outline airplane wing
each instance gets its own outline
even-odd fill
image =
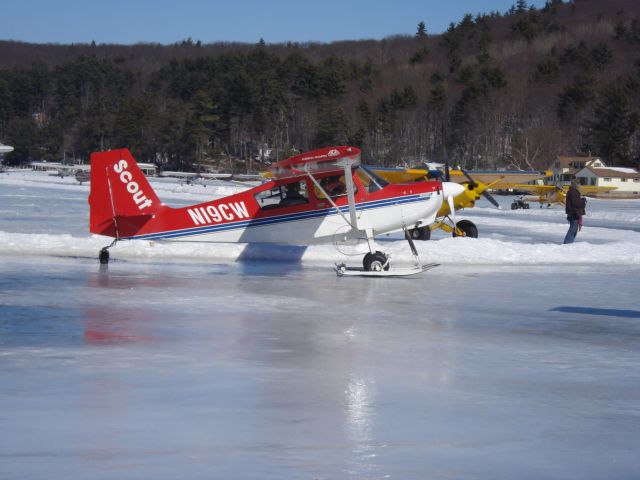
[[[552,174],[551,172],[543,171],[480,171],[466,171],[474,180],[487,184],[492,184],[491,189],[500,189],[515,188],[512,184],[523,184],[527,182],[544,178]],[[450,170],[450,180],[457,183],[467,183],[468,179],[461,170]]]
[[[528,184],[510,183],[504,182],[502,189],[511,189],[528,192],[532,194],[542,195],[554,192],[559,189],[554,185],[540,185]]]
[[[543,195],[552,192],[556,190],[560,190],[565,193],[568,191],[568,186],[557,187],[553,185],[543,185],[521,184],[508,184],[507,188],[518,190],[526,191],[532,194]],[[580,193],[584,195],[587,194],[603,193],[617,189],[617,187],[587,186],[580,185],[579,188]]]
[[[192,179],[196,178],[197,174],[193,172],[170,171],[164,171],[161,176],[166,177],[171,177],[188,179]]]
[[[534,171],[466,171],[476,181],[486,185],[491,184],[491,189],[499,189],[514,188],[509,185],[523,183],[547,177],[552,172]],[[429,170],[417,168],[386,168],[376,167],[373,171],[389,182],[394,183],[408,183],[423,179],[430,176]],[[468,183],[469,180],[462,170],[450,170],[450,181],[457,183]]]
[[[344,169],[343,163],[348,160],[350,168],[359,165],[361,150],[355,147],[341,146],[324,148],[301,154],[276,163],[270,167],[271,178],[285,178],[298,175],[309,172],[342,172]]]
[[[414,182],[417,180],[422,180],[429,174],[429,170],[423,169],[389,168],[377,167],[372,169],[372,171],[384,179],[391,183],[409,183]]]
[[[586,186],[580,185],[578,188],[579,190],[582,195],[599,193],[603,193],[611,191],[617,189],[617,187],[591,186]]]

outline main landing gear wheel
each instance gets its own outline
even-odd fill
[[[426,241],[430,239],[431,235],[431,230],[429,226],[422,227],[416,228],[409,230],[410,237],[414,240],[421,240]]]
[[[462,235],[458,235],[454,229],[453,235],[454,237],[459,236],[474,238],[478,238],[478,230],[474,223],[468,220],[460,220],[456,225],[458,230],[462,230]]]
[[[529,209],[530,207],[529,203],[526,202],[520,199],[516,199],[511,205],[511,210],[524,209]]]
[[[377,252],[371,253],[371,252],[366,254],[363,260],[364,271],[389,271],[389,263],[386,255],[379,251],[375,251]]]

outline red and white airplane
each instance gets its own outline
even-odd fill
[[[111,245],[102,249],[99,256],[101,263],[108,263],[110,247],[120,240],[143,240],[185,242],[238,243],[266,243],[304,245],[350,241],[361,239],[368,242],[369,252],[364,256],[362,268],[348,268],[343,264],[336,267],[337,275],[407,275],[427,270],[436,264],[420,265],[410,234],[411,230],[434,222],[436,214],[445,200],[450,204],[465,188],[457,184],[432,180],[401,184],[389,184],[360,163],[360,151],[357,147],[340,146],[325,148],[298,155],[272,165],[270,179],[261,185],[230,196],[182,208],[172,208],[162,203],[137,165],[130,152],[125,149],[96,153],[91,155],[90,232],[115,238]],[[388,256],[376,249],[374,239],[376,235],[404,230],[417,263],[413,268],[389,269]]]

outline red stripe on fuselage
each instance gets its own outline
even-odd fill
[[[309,203],[266,210],[261,208],[254,197],[257,193],[272,189],[289,182],[277,181],[271,181],[247,191],[212,201],[181,208],[173,208],[165,206],[137,232],[136,236],[164,232],[188,229],[200,226],[219,225],[254,219],[262,219],[294,213],[324,210],[332,205],[325,199],[316,199],[313,184],[308,184]],[[376,201],[439,191],[443,188],[440,181],[417,182],[406,184],[390,184],[379,190],[370,193],[355,175],[354,182],[357,191],[355,195],[356,203]],[[344,206],[349,203],[345,195],[334,200],[337,206]],[[305,177],[298,180],[305,181]]]

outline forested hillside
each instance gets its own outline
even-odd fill
[[[416,35],[382,39],[316,44],[205,44],[189,39],[175,45],[42,45],[0,40],[0,140],[16,147],[5,161],[15,164],[40,159],[86,159],[93,150],[129,147],[139,161],[161,162],[166,168],[197,169],[206,163],[233,170],[260,170],[259,151],[267,145],[272,151],[272,161],[293,153],[333,144],[360,145],[367,163],[391,165],[449,158],[451,162],[473,168],[545,168],[557,154],[593,153],[616,165],[636,166],[640,160],[640,3],[636,0],[575,0],[569,3],[551,0],[541,9],[530,8],[525,0],[519,0],[508,12],[467,15],[441,35],[431,35],[420,22],[428,19],[429,12],[416,12]]]

